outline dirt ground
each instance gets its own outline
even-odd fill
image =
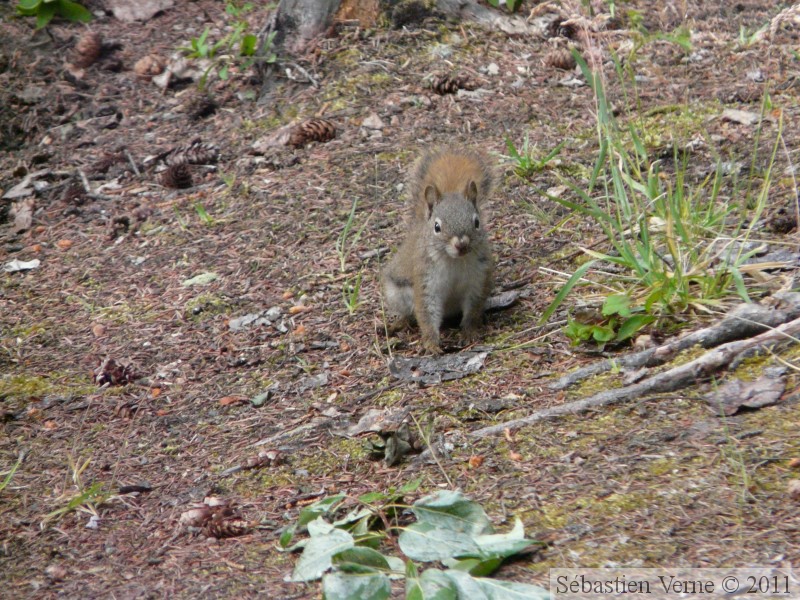
[[[277,71],[277,85],[257,104],[260,87],[247,70],[210,86],[217,111],[197,118],[194,83],[161,88],[134,73],[133,65],[148,54],[167,58],[208,25],[221,31],[230,20],[221,1],[185,2],[143,23],[126,24],[104,15],[90,25],[107,42],[99,61],[83,69],[67,66],[85,26],[58,21],[36,33],[30,19],[14,19],[12,2],[0,7],[0,196],[38,170],[31,226],[17,234],[13,219],[0,213],[1,262],[40,260],[39,268],[0,275],[0,473],[25,457],[0,496],[0,595],[9,598],[320,597],[319,584],[285,583],[297,556],[276,551],[277,538],[303,506],[330,493],[382,491],[422,476],[420,495],[452,484],[480,502],[501,530],[520,515],[530,536],[548,542],[547,548],[504,567],[498,576],[545,585],[550,566],[643,566],[800,565],[800,509],[789,482],[800,478],[800,397],[792,370],[781,403],[720,419],[702,399],[710,384],[526,427],[508,435],[478,440],[468,433],[592,392],[548,392],[546,380],[597,358],[560,334],[563,311],[542,328],[536,324],[559,285],[547,268],[568,272],[580,244],[599,233],[539,193],[570,181],[582,187],[597,157],[594,98],[579,73],[552,66],[552,49],[581,43],[574,31],[555,26],[541,35],[515,36],[433,19],[404,29],[363,30],[346,23],[312,45],[305,56]],[[673,143],[704,139],[690,157],[691,173],[709,173],[718,158],[750,164],[754,145],[763,166],[779,129],[777,118],[758,128],[720,118],[724,107],[760,113],[765,90],[783,115],[783,140],[768,210],[773,215],[796,200],[791,164],[797,164],[800,25],[787,21],[768,40],[749,39],[788,4],[717,0],[699,3],[636,0],[616,3],[621,17],[591,36],[607,80],[608,95],[621,120],[647,116],[650,152],[670,154]],[[489,316],[484,342],[494,348],[478,374],[427,388],[399,382],[389,374],[379,295],[379,264],[401,240],[405,173],[420,149],[452,142],[475,146],[497,161],[502,175],[488,224],[497,259],[496,287],[524,291],[516,306]],[[338,434],[373,408],[406,409],[446,444],[439,464],[407,458],[391,468],[369,456],[365,435],[351,439]],[[243,535],[218,540],[179,523],[183,512],[209,495],[234,504],[239,516],[258,526]],[[149,160],[197,138],[219,149],[216,163],[191,167],[192,187],[177,190],[162,185],[163,161]],[[645,44],[634,59],[635,94],[617,78],[608,57],[629,47],[635,15],[649,32],[691,31],[691,50],[660,39]],[[281,127],[314,116],[334,123],[336,139],[294,150],[253,147]],[[526,133],[542,154],[567,140],[557,162],[523,182],[501,160],[507,134],[520,145]],[[459,73],[473,83],[471,92],[439,95],[429,83]],[[394,357],[420,354],[418,332],[406,331],[390,347]],[[354,235],[341,258],[336,246],[355,199]],[[361,273],[360,305],[350,314],[342,293]],[[271,321],[233,329],[234,319],[273,308]],[[95,488],[105,502],[70,507],[70,499]],[[684,330],[714,322],[718,314],[688,316]],[[264,452],[279,452],[279,460],[240,470]],[[268,18],[260,7],[246,15],[255,32]],[[795,233],[771,234],[763,233],[796,249]],[[446,331],[445,351],[459,350],[456,332]],[[217,276],[204,284],[188,280],[210,272]],[[557,21],[556,10],[537,15]]]

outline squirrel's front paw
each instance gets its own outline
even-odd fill
[[[438,340],[427,339],[423,339],[423,344],[424,350],[428,353],[432,355],[438,355],[442,354],[442,350],[439,344]]]
[[[476,327],[468,327],[461,330],[460,338],[463,343],[468,345],[473,343],[479,341],[480,337],[480,330]]]

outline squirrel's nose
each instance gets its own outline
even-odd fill
[[[469,248],[470,240],[468,236],[462,236],[462,237],[454,239],[453,244],[455,248],[460,254],[464,254]]]

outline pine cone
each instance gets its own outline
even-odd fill
[[[217,105],[213,98],[207,93],[200,92],[191,96],[184,106],[184,109],[188,117],[193,121],[197,121],[213,114],[217,110]]]
[[[474,87],[467,76],[450,76],[446,75],[435,79],[434,78],[431,88],[439,95],[453,94],[457,93],[459,89],[472,90]]]
[[[544,58],[544,62],[545,66],[567,71],[574,69],[576,65],[576,61],[570,50],[566,48],[556,48],[547,53]]]
[[[91,31],[87,31],[79,40],[75,47],[74,57],[71,63],[80,68],[86,68],[92,65],[100,56],[102,49],[102,38],[98,33]]]
[[[164,71],[165,67],[164,59],[157,55],[149,54],[138,60],[134,65],[133,69],[137,76],[143,79],[150,78],[160,74]]]
[[[336,129],[333,123],[324,119],[310,119],[295,127],[290,134],[287,144],[297,148],[305,146],[308,142],[315,141],[322,143],[335,138],[336,134]]]
[[[86,203],[87,199],[86,191],[82,185],[77,181],[73,181],[65,187],[61,195],[61,199],[64,203],[75,206],[80,206]]]
[[[209,537],[213,537],[219,539],[240,536],[247,533],[251,530],[251,524],[240,518],[236,518],[228,519],[222,518],[221,513],[215,513],[207,523],[204,528],[204,533]]]
[[[92,166],[89,170],[89,174],[92,176],[104,175],[110,170],[112,166],[125,161],[125,156],[120,152],[116,153],[104,153]]]
[[[177,164],[171,165],[163,172],[161,179],[162,183],[165,187],[180,189],[188,188],[192,186],[192,177],[188,165],[185,163],[181,163]]]
[[[219,157],[219,152],[216,146],[208,143],[204,143],[198,138],[188,144],[176,147],[167,154],[165,159],[165,163],[170,166],[181,164],[208,164],[215,163]]]
[[[563,37],[570,39],[575,39],[580,31],[575,24],[564,24],[566,20],[560,19],[555,19],[548,27],[548,38]]]
[[[797,221],[795,215],[793,214],[785,208],[782,207],[771,215],[767,217],[766,224],[768,230],[777,234],[788,234],[797,227]]]

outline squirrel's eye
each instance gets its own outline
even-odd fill
[[[434,230],[436,234],[440,234],[441,232],[441,224],[439,220],[437,219],[434,224]]]
[[[474,217],[474,225],[476,229],[479,229],[480,225],[480,221],[478,216],[476,214]]]

